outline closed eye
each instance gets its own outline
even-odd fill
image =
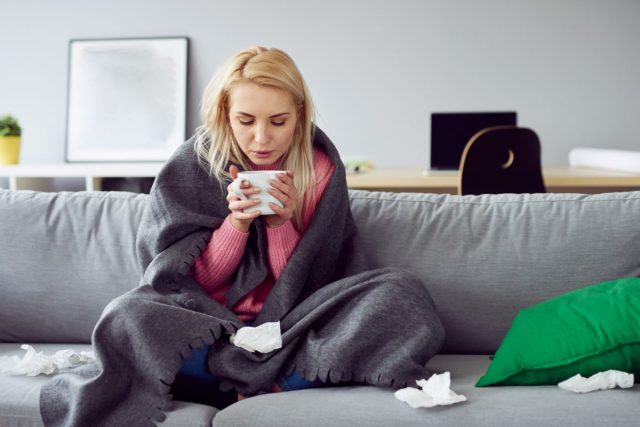
[[[244,126],[250,126],[254,124],[254,120],[246,120],[238,119],[239,123]],[[278,120],[274,120],[270,122],[272,123],[271,124],[275,126],[282,126],[286,124],[286,120],[276,121]]]

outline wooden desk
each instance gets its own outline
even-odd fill
[[[347,176],[348,188],[369,190],[403,192],[424,192],[457,194],[458,171],[425,171],[415,167],[413,168],[377,168],[366,172],[350,174]],[[543,168],[544,181],[548,192],[600,193],[604,192],[640,190],[640,174],[563,166],[551,166]]]
[[[59,178],[67,179],[74,178],[83,181],[81,190],[101,190],[102,179],[112,177],[155,177],[163,165],[162,163],[137,163],[115,164],[53,164],[0,165],[0,188],[8,188],[16,190],[54,191],[53,181]],[[376,168],[370,171],[347,175],[348,188],[371,190],[401,192],[457,193],[458,175],[456,171],[446,172],[437,171],[426,173],[418,167],[409,168]],[[574,168],[567,166],[544,167],[543,171],[547,192],[558,192],[597,193],[615,191],[640,190],[640,174],[625,173],[594,169]]]

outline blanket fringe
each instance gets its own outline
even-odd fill
[[[415,381],[415,378],[406,378],[400,379],[391,374],[382,372],[374,373],[357,372],[331,367],[321,367],[310,370],[302,368],[298,368],[295,364],[289,364],[283,371],[287,377],[295,372],[307,381],[312,382],[318,379],[324,383],[335,384],[353,381],[357,383],[394,388],[400,388]]]
[[[153,423],[165,421],[166,413],[172,410],[173,397],[170,391],[176,376],[184,360],[189,358],[194,351],[214,343],[224,332],[235,333],[237,329],[232,323],[223,322],[208,328],[189,342],[185,342],[170,365],[165,368],[166,375],[158,379],[163,386],[164,392],[150,409],[148,420]],[[375,373],[367,373],[359,371],[347,370],[334,367],[299,368],[293,363],[289,365],[282,371],[288,376],[295,372],[306,380],[311,382],[318,379],[326,384],[335,384],[353,381],[357,383],[396,388],[405,386],[415,379],[397,379],[393,375],[381,372]],[[222,380],[219,386],[221,391],[226,392],[233,390],[238,392],[238,387],[226,380]]]
[[[194,350],[200,350],[212,344],[221,337],[223,330],[228,333],[235,333],[238,329],[230,322],[222,322],[212,327],[209,327],[190,341],[183,344],[172,361],[169,366],[165,366],[165,375],[158,379],[164,389],[163,394],[158,396],[158,400],[151,404],[150,412],[147,419],[150,421],[152,426],[159,422],[163,422],[166,418],[166,413],[173,409],[173,396],[171,393],[171,388],[180,369],[184,360],[190,358]]]

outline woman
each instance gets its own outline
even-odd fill
[[[194,148],[212,176],[220,182],[237,178],[238,165],[245,170],[287,170],[272,187],[271,194],[282,203],[282,207],[274,203],[269,204],[275,214],[264,217],[266,230],[269,273],[265,281],[235,304],[231,310],[248,325],[253,323],[273,285],[282,272],[290,256],[308,225],[334,168],[326,154],[319,148],[312,149],[313,105],[304,80],[291,58],[280,50],[257,47],[240,52],[231,58],[215,75],[206,89],[202,104],[203,125],[199,129]],[[191,273],[208,294],[219,303],[226,304],[225,295],[231,285],[231,277],[237,268],[246,247],[251,224],[261,215],[261,211],[243,212],[261,202],[257,199],[242,200],[229,185],[227,199],[230,213],[220,227],[214,231],[206,249],[196,260]],[[181,397],[191,400],[199,400],[197,383],[208,385],[216,381],[206,368],[207,349],[203,348],[184,363],[173,389]],[[310,383],[294,373],[286,377],[281,375],[273,387],[274,391],[306,388],[323,384],[317,380]],[[246,185],[242,191],[247,196],[259,193],[260,189]]]
[[[94,344],[100,364],[80,372],[84,380],[56,379],[44,387],[41,397],[41,409],[46,425],[90,423],[100,419],[104,425],[139,424],[163,418],[172,397],[205,402],[221,407],[242,396],[352,381],[376,385],[400,387],[431,374],[424,365],[442,346],[444,332],[427,289],[413,275],[394,269],[369,270],[351,212],[344,169],[337,150],[325,134],[314,126],[312,104],[303,79],[293,61],[281,50],[256,47],[238,53],[215,74],[205,93],[203,103],[203,123],[196,136],[178,149],[154,182],[148,208],[138,231],[138,255],[144,276],[142,285],[108,304],[94,332]],[[243,212],[256,202],[239,198],[228,186],[240,170],[278,169],[287,171],[274,181],[270,192],[283,206],[271,205],[274,215]],[[282,347],[265,353],[248,351],[233,344],[229,336],[249,324],[257,327],[272,322],[280,322]],[[246,185],[241,189],[245,195],[255,194],[256,188]],[[105,397],[100,400],[86,398],[91,394]]]

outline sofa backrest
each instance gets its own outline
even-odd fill
[[[469,196],[351,191],[351,206],[373,267],[394,266],[410,270],[422,280],[432,295],[445,328],[446,336],[443,352],[488,354],[495,352],[517,312],[523,308],[574,289],[616,278],[640,276],[640,192],[614,193],[595,195],[557,194],[512,194]]]
[[[492,353],[497,349],[513,318],[520,309],[573,289],[615,278],[640,276],[640,192],[587,195],[562,194],[458,196],[446,195],[350,191],[351,206],[363,239],[366,253],[373,267],[393,266],[409,270],[421,279],[433,297],[446,331],[444,353]],[[92,330],[102,310],[110,300],[139,284],[140,276],[135,256],[135,235],[149,196],[122,192],[43,193],[0,190],[0,342],[89,342]]]
[[[0,190],[0,342],[51,342],[68,343],[89,342],[92,330],[103,309],[110,300],[139,284],[140,273],[135,256],[135,238],[138,225],[146,203],[146,195],[120,192],[36,193],[38,192]]]

